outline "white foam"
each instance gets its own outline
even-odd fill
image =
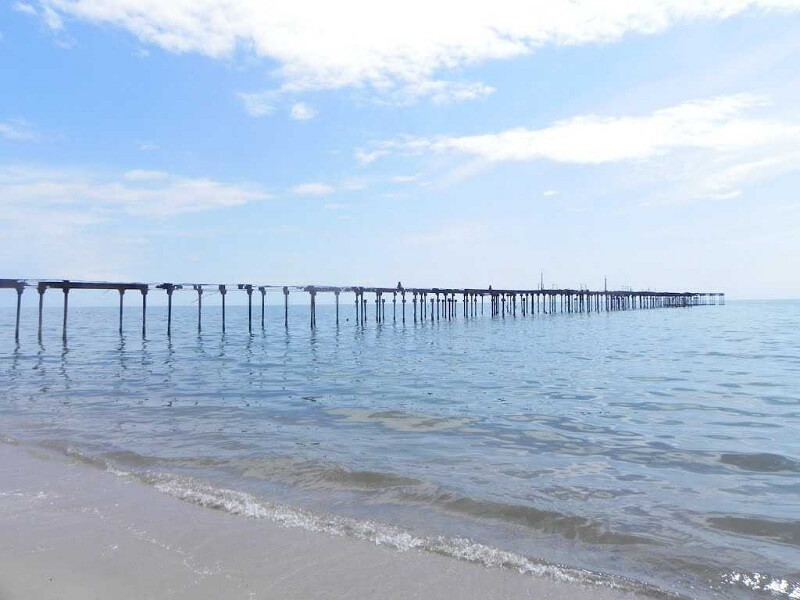
[[[269,502],[240,491],[217,488],[184,476],[149,473],[140,477],[160,491],[181,500],[251,518],[266,519],[281,526],[295,528],[337,536],[343,536],[371,542],[377,545],[390,547],[399,551],[422,550],[495,568],[509,568],[525,574],[546,577],[569,583],[601,585],[621,589],[644,589],[621,579],[617,580],[585,570],[549,564],[463,538],[432,537],[420,536],[401,528],[369,520],[360,520],[330,515],[317,514],[310,511]]]
[[[753,573],[749,573],[732,572],[724,578],[724,581],[732,585],[740,585],[754,591],[760,591],[769,593],[774,596],[783,597],[793,600],[800,600],[800,582],[791,582],[785,579],[772,577],[757,572]]]

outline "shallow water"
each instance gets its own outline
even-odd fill
[[[389,305],[386,324],[357,327],[345,307],[339,328],[333,323],[333,307],[318,306],[317,330],[310,332],[306,307],[291,307],[289,331],[283,328],[281,308],[269,307],[266,331],[247,336],[245,307],[228,307],[228,333],[220,335],[218,307],[204,308],[204,334],[197,336],[194,307],[175,308],[171,341],[164,336],[164,308],[149,309],[147,341],[140,339],[138,309],[126,310],[125,336],[119,337],[114,308],[72,308],[68,345],[60,343],[60,310],[46,309],[44,344],[36,343],[36,310],[24,311],[20,345],[13,344],[13,311],[0,309],[0,434],[77,452],[91,460],[130,472],[182,498],[233,510],[230,503],[209,501],[209,490],[220,488],[244,492],[264,506],[277,502],[319,515],[339,515],[348,535],[368,520],[403,528],[432,551],[474,558],[445,548],[441,539],[467,538],[536,564],[561,565],[631,579],[679,596],[733,598],[800,596],[800,302],[780,302],[730,302],[725,306],[633,311],[610,314],[489,317],[432,322],[393,323]],[[521,567],[505,554],[506,566]]]

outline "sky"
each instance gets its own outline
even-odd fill
[[[273,3],[253,0],[11,0],[0,7],[0,277],[165,282],[350,285],[527,288],[545,286],[615,288],[727,292],[729,298],[800,298],[800,0],[526,1],[361,1]],[[14,292],[0,293],[0,304],[11,304]]]

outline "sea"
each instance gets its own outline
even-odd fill
[[[410,302],[403,323],[400,305],[387,304],[384,322],[356,323],[353,303],[342,303],[338,326],[333,305],[317,305],[317,328],[310,327],[308,306],[289,306],[288,327],[278,298],[267,303],[263,329],[257,306],[250,334],[246,306],[228,306],[223,335],[220,306],[203,306],[203,330],[198,334],[196,306],[173,307],[172,336],[166,337],[166,308],[148,306],[147,337],[141,335],[141,310],[135,301],[126,307],[121,335],[116,307],[70,307],[67,343],[61,340],[61,306],[46,306],[42,341],[38,341],[36,306],[24,306],[19,344],[14,341],[14,309],[0,308],[0,436],[3,441],[45,447],[154,487],[177,498],[248,518],[363,539],[403,551],[428,552],[543,577],[628,589],[653,598],[800,598],[800,301],[729,301],[724,305],[577,314],[490,315],[488,303],[472,317],[413,319]]]

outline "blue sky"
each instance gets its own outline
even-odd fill
[[[155,281],[249,282],[276,284],[406,285],[535,287],[543,270],[546,285],[602,287],[604,275],[614,287],[721,290],[733,297],[800,297],[800,2],[793,0],[663,0],[659,2],[429,3],[296,2],[284,7],[248,0],[26,0],[0,6],[0,276]]]

